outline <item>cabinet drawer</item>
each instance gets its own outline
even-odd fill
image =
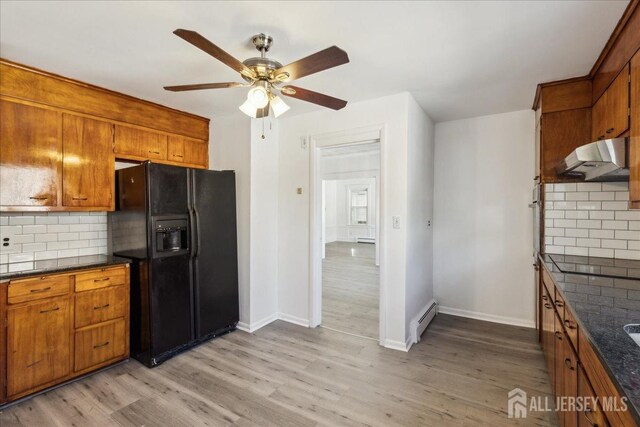
[[[565,302],[561,295],[559,291],[555,290],[555,297],[554,304],[558,313],[560,317],[560,319],[564,320],[565,306]]]
[[[555,294],[555,288],[554,283],[549,274],[546,270],[545,268],[542,269],[543,275],[542,273],[543,283],[544,285],[551,298],[551,301],[547,301],[553,305],[555,304],[554,298]]]
[[[76,292],[80,292],[112,286],[121,285],[125,283],[125,268],[121,267],[112,268],[99,270],[94,270],[89,272],[76,274],[75,289]]]
[[[92,291],[79,293],[75,297],[75,327],[78,328],[114,319],[125,316],[127,310],[126,303],[127,301],[126,286],[116,286]]]
[[[575,349],[578,349],[578,325],[569,309],[564,309],[564,326],[567,334],[571,342]]]
[[[582,398],[583,406],[578,414],[578,426],[581,427],[591,426],[608,427],[609,424],[600,405],[597,400],[597,395],[590,385],[585,372],[582,366],[578,370],[578,397]]]
[[[74,368],[76,372],[84,370],[91,367],[102,363],[125,355],[125,320],[121,319],[101,325],[78,331],[75,334],[75,363]]]
[[[8,286],[8,303],[13,304],[57,296],[68,294],[69,290],[69,280],[70,276],[66,275],[59,275],[55,276],[42,276],[37,278],[33,278],[11,281]]]

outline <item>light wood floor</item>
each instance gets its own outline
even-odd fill
[[[157,368],[149,369],[133,361],[44,394],[0,412],[0,426],[209,426],[228,425],[251,426],[460,426],[557,425],[553,413],[534,414],[517,423],[507,418],[507,392],[517,386],[533,395],[548,396],[551,389],[534,330],[442,315],[438,315],[421,340],[407,353],[383,348],[373,341],[321,328],[311,329],[277,321],[252,334],[237,331],[204,344],[172,359]]]
[[[375,264],[375,245],[363,243],[333,242],[326,245],[325,259],[323,260],[322,301],[322,326],[341,331],[369,338],[377,339],[379,334],[379,269]]]

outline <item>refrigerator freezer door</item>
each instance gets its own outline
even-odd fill
[[[192,296],[190,279],[191,275],[189,260],[189,255],[160,258],[151,260],[150,279],[148,285],[149,289],[151,344],[151,357],[156,358],[167,352],[188,344],[192,341]]]
[[[238,294],[238,276],[236,222],[235,175],[231,172],[224,172],[201,170],[192,170],[195,224],[197,236],[194,251],[194,278],[196,340],[234,326],[239,319]]]
[[[188,204],[188,169],[172,166],[148,163],[149,179],[149,194],[150,210],[149,215],[154,216],[159,215],[182,214],[187,214],[189,209]]]

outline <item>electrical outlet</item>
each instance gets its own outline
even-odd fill
[[[306,150],[308,145],[307,137],[301,137],[301,148],[304,150]]]
[[[431,228],[432,224],[432,221],[431,220],[427,220],[427,228]]]
[[[303,193],[303,189],[302,187],[298,187],[296,191],[298,195],[302,195]]]
[[[400,229],[400,217],[398,216],[393,216],[392,218],[393,228],[396,229]]]

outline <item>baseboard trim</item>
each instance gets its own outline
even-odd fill
[[[530,321],[523,319],[495,315],[467,310],[444,306],[440,305],[437,313],[448,314],[463,317],[486,321],[490,322],[530,328],[535,328],[536,326],[533,320]]]
[[[278,320],[278,313],[274,313],[266,317],[257,322],[252,323],[248,325],[244,322],[238,322],[237,328],[245,332],[252,333],[273,322]]]
[[[305,327],[309,328],[309,320],[303,318],[280,312],[277,316],[279,320]]]
[[[245,332],[250,333],[250,327],[247,323],[243,322],[238,322],[237,326],[237,330],[238,329]]]
[[[410,335],[404,342],[393,340],[385,340],[384,345],[385,348],[406,352],[408,352],[411,347],[413,343]]]

